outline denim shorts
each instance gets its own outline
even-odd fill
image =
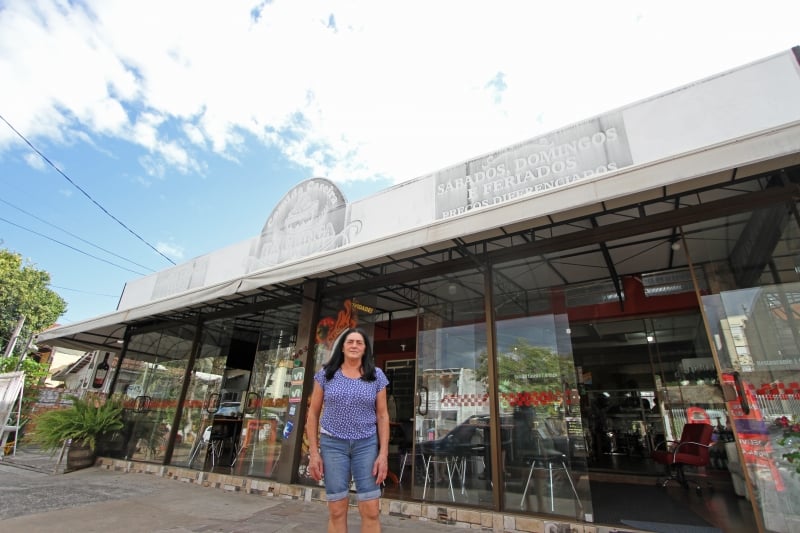
[[[365,501],[380,498],[381,494],[381,487],[376,483],[375,476],[371,473],[378,454],[378,439],[376,435],[356,440],[341,439],[322,433],[320,437],[320,448],[324,470],[324,482],[327,501],[337,501],[347,497],[349,492],[351,477],[355,482],[358,501]]]

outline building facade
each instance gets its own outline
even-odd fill
[[[799,527],[800,504],[785,495],[796,493],[799,480],[780,421],[796,422],[800,409],[800,307],[800,219],[797,208],[800,187],[800,51],[793,49],[401,184],[350,204],[331,181],[315,177],[293,187],[272,211],[259,236],[126,285],[117,312],[43,333],[37,342],[112,353],[107,391],[127,399],[126,434],[104,453],[113,457],[313,486],[305,471],[304,420],[313,377],[339,333],[356,324],[372,332],[377,363],[389,376],[393,475],[385,493],[404,501],[455,503],[468,508],[593,523],[592,477],[604,471],[652,476],[651,452],[666,441],[677,440],[687,422],[713,425],[715,443],[733,442],[748,497],[762,531],[789,531]]]

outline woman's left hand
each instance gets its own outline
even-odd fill
[[[376,484],[381,485],[387,477],[388,473],[388,457],[379,454],[374,463],[372,473],[376,478]]]

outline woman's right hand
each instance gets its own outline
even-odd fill
[[[319,481],[322,479],[324,472],[323,464],[321,456],[318,452],[310,455],[309,460],[308,471],[311,476],[315,481]]]

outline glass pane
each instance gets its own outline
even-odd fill
[[[679,440],[686,423],[705,423],[713,425],[717,433],[714,438],[724,437],[728,420],[716,370],[701,315],[695,312],[678,315],[644,320],[644,325],[653,367],[656,371],[655,378],[655,396],[647,399],[651,405],[648,432],[649,445],[660,447],[665,442]]]
[[[800,459],[800,324],[800,274],[800,237],[796,206],[781,204],[684,228],[690,254],[697,265],[701,265],[707,276],[709,290],[702,300],[720,372],[721,392],[727,405],[730,427],[736,440],[725,444],[726,457],[737,494],[748,496],[765,531],[788,531],[796,529],[800,519],[800,501],[794,495],[800,491],[800,471],[797,466]]]
[[[490,411],[486,369],[487,351],[483,291],[483,275],[477,271],[463,271],[446,278],[424,279],[419,286],[420,302],[417,347],[417,407],[415,415],[414,472],[413,495],[425,501],[457,502],[489,507],[492,503],[490,462],[491,446],[489,418]]]
[[[720,359],[724,362],[722,379],[741,456],[735,448],[727,447],[729,465],[739,492],[745,495],[748,478],[767,531],[788,531],[787,526],[800,520],[800,503],[792,495],[800,491],[800,390],[800,352],[798,340],[797,307],[793,302],[800,298],[800,283],[787,284],[729,291],[703,298],[707,313],[714,318],[711,325],[714,337],[719,344]],[[740,471],[741,458],[750,476]]]
[[[298,308],[268,311],[261,329],[249,389],[243,400],[242,406],[243,422],[239,451],[234,470],[235,474],[259,477],[272,477],[280,461],[284,429],[290,407],[289,399],[296,359],[302,356],[296,344],[296,334],[293,324],[297,323]]]
[[[251,314],[208,321],[204,324],[197,358],[191,375],[178,436],[171,463],[189,467],[257,477],[272,477],[279,460],[294,364],[298,355],[295,343],[298,306],[288,306],[282,309],[272,309]]]
[[[569,322],[565,313],[555,311],[565,308],[565,302],[559,300],[559,291],[539,290],[531,273],[536,268],[524,260],[499,266],[495,270],[494,302],[496,319],[497,365],[502,435],[502,463],[504,471],[504,508],[510,510],[583,518],[591,509],[587,472],[587,448],[581,416],[579,391],[570,338]]]
[[[187,395],[183,407],[179,437],[175,444],[172,459],[172,464],[201,469],[210,468],[216,465],[219,454],[217,445],[212,448],[211,441],[214,414],[221,405],[221,392],[225,375],[225,367],[227,350],[231,343],[232,319],[224,319],[204,323],[199,350],[190,379]]]
[[[161,331],[132,336],[115,387],[115,394],[124,398],[125,409],[124,414],[125,425],[121,433],[118,448],[112,455],[141,461],[162,462],[174,418],[182,383],[189,357],[195,328],[188,326],[182,326]]]

